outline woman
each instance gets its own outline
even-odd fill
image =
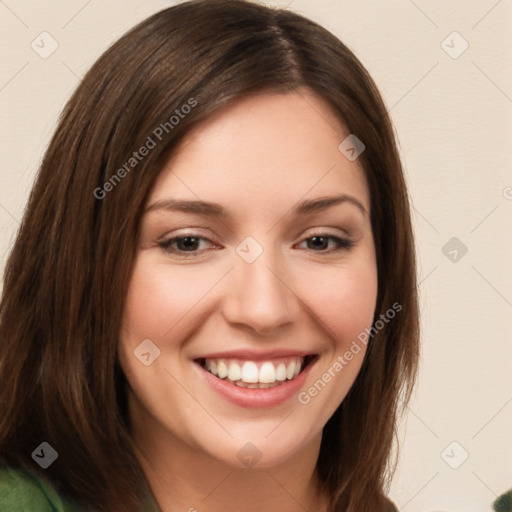
[[[0,316],[1,349],[0,362],[1,401],[0,452],[3,464],[0,509],[31,509],[126,511],[145,510],[244,510],[379,511],[396,510],[384,493],[392,471],[390,457],[398,413],[411,394],[418,360],[418,320],[414,249],[406,188],[389,116],[372,79],[353,54],[327,30],[296,14],[239,0],[200,0],[165,9],[137,26],[106,51],[87,74],[66,107],[44,159],[6,268]]]

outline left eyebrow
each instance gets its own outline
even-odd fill
[[[295,214],[299,215],[303,215],[324,210],[333,206],[347,202],[347,203],[352,204],[359,208],[364,215],[368,215],[368,212],[360,201],[351,195],[342,194],[337,196],[330,196],[322,197],[311,200],[306,200],[300,203],[295,209]]]
[[[207,217],[215,217],[221,219],[229,219],[233,218],[232,212],[217,203],[201,201],[197,201],[181,200],[169,198],[169,199],[157,201],[148,207],[145,211],[145,213],[157,210],[177,211],[199,215]],[[343,194],[336,196],[328,196],[302,201],[294,208],[295,215],[301,216],[322,211],[342,203],[348,203],[357,207],[364,215],[368,215],[367,211],[360,201],[351,195]]]

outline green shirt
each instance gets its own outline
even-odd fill
[[[0,471],[0,512],[84,512],[82,508],[60,496],[51,485],[36,474],[25,470],[8,468]],[[512,511],[512,489],[494,502],[494,510],[502,512]],[[142,512],[161,512],[148,488],[146,499]],[[390,510],[397,510],[391,503]]]
[[[8,468],[0,471],[0,511],[5,512],[84,512],[84,509],[69,501],[63,497],[58,495],[54,488],[47,482],[34,473],[26,470]],[[154,498],[148,488],[144,507],[141,512],[161,512],[154,500]]]

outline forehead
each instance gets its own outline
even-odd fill
[[[305,198],[338,194],[354,195],[369,212],[369,196],[363,168],[357,160],[349,161],[337,148],[349,134],[345,127],[324,100],[308,92],[283,94],[261,94],[242,99],[224,108],[191,130],[170,156],[156,182],[149,202],[164,200],[170,196],[193,200],[211,200],[252,213],[290,206]]]

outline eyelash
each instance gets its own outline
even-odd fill
[[[193,257],[203,251],[182,251],[171,248],[171,245],[177,241],[183,240],[189,238],[200,240],[206,240],[211,243],[206,237],[196,236],[191,233],[184,236],[177,237],[173,237],[158,243],[158,246],[166,253],[170,253],[184,258]],[[315,234],[303,240],[304,241],[311,240],[314,238],[324,238],[333,240],[338,246],[333,250],[312,251],[321,254],[327,254],[336,253],[344,250],[347,251],[351,249],[354,245],[353,241],[349,239],[345,239],[328,233],[318,233],[320,234]]]

